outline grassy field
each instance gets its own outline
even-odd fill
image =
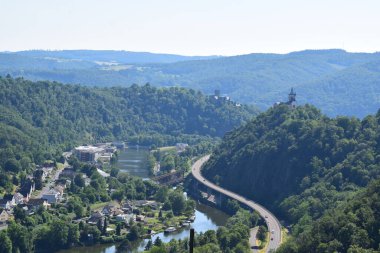
[[[166,147],[161,147],[157,149],[161,152],[167,152],[174,151],[176,150],[176,146],[164,146]]]
[[[154,217],[146,217],[145,220],[146,224],[145,229],[150,229],[156,232],[157,233],[162,232],[166,229],[165,228],[173,226],[174,227],[179,227],[182,222],[183,221],[188,219],[189,218],[183,215],[177,216],[175,216],[169,219],[165,218],[162,218],[160,221],[159,215],[159,211],[155,209],[154,213]],[[163,217],[167,217],[166,216],[168,212],[163,211],[162,215]]]
[[[110,202],[107,202],[95,203],[90,206],[91,210],[97,210],[101,209],[105,206],[109,204],[111,205],[118,206],[120,205],[117,202],[113,201]]]
[[[282,232],[281,243],[285,243],[288,239],[289,237],[289,233],[288,229],[287,229],[283,227],[282,226],[281,234]]]

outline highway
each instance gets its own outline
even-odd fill
[[[201,169],[203,164],[209,160],[210,154],[201,158],[194,163],[192,167],[192,174],[196,180],[208,187],[212,189],[238,201],[244,204],[257,211],[260,215],[266,222],[268,229],[270,233],[270,239],[268,247],[266,252],[270,252],[276,250],[280,246],[281,242],[281,225],[277,218],[268,210],[262,206],[242,196],[218,186],[204,178],[201,173]],[[252,239],[249,241],[253,241]]]

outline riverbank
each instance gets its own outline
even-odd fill
[[[195,218],[194,222],[188,227],[183,228],[169,234],[161,233],[156,234],[148,238],[134,242],[132,242],[133,249],[129,253],[138,253],[143,252],[145,247],[149,240],[154,241],[158,236],[165,243],[169,242],[173,239],[186,239],[189,235],[189,229],[194,228],[197,233],[203,233],[209,230],[217,230],[219,226],[224,226],[229,216],[223,212],[215,208],[202,204],[197,203],[194,211]],[[65,250],[58,251],[61,253],[116,253],[116,244],[100,244],[86,247],[77,247]]]

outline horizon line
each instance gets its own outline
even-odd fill
[[[75,49],[33,49],[11,50],[1,50],[0,53],[16,53],[32,51],[60,52],[65,51],[105,51],[116,52],[139,53],[144,53],[157,54],[172,55],[188,57],[225,57],[238,56],[254,54],[271,54],[286,55],[288,54],[309,51],[332,51],[336,50],[343,51],[347,53],[364,53],[373,54],[380,53],[380,50],[370,51],[351,51],[346,49],[340,48],[320,48],[310,49],[312,48],[298,49],[293,51],[279,52],[268,51],[256,52],[251,52],[235,54],[230,54],[226,55],[220,54],[209,54],[205,55],[201,54],[191,54],[193,55],[186,54],[167,52],[169,53],[154,51],[147,51],[141,50],[134,51],[123,49],[82,49],[79,48]]]

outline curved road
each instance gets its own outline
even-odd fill
[[[270,238],[269,245],[267,249],[267,252],[273,251],[279,247],[281,243],[281,225],[277,218],[268,210],[262,206],[246,198],[235,193],[220,187],[209,181],[201,175],[201,168],[204,163],[210,158],[210,154],[201,158],[194,163],[192,167],[192,175],[200,182],[210,188],[214,190],[232,198],[244,204],[257,211],[264,220],[266,221],[268,229],[270,233]]]

